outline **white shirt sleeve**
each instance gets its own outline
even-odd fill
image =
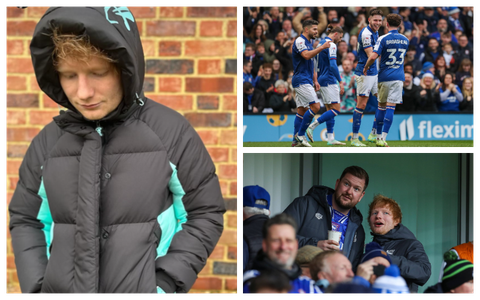
[[[297,49],[299,54],[300,53],[303,52],[301,51],[307,50],[307,45],[306,47],[305,40],[302,38],[300,37],[295,40],[295,46]]]
[[[329,51],[329,53],[330,59],[335,58],[336,60],[337,56],[337,48],[336,43],[335,45],[332,41],[330,44]]]

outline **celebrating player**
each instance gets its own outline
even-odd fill
[[[368,19],[369,25],[361,30],[358,38],[357,49],[359,60],[355,72],[357,84],[357,105],[353,114],[353,133],[351,146],[358,146],[362,147],[367,145],[360,142],[358,138],[358,135],[364,110],[369,99],[370,92],[376,96],[378,91],[377,87],[378,75],[376,64],[372,64],[365,76],[363,71],[365,64],[372,52],[373,47],[378,39],[378,30],[382,24],[383,12],[378,9],[374,9],[370,12],[370,16]],[[375,141],[376,136],[372,133],[369,137],[369,140]]]
[[[317,76],[314,70],[314,62],[313,58],[324,49],[329,48],[330,40],[314,50],[310,40],[316,38],[318,34],[317,21],[309,19],[303,22],[303,33],[296,39],[292,48],[292,53],[294,72],[292,80],[292,84],[296,93],[297,112],[294,124],[294,140],[291,146],[308,147],[312,147],[307,141],[304,134],[313,117],[320,108],[319,101],[315,93],[320,87],[317,81]],[[305,128],[302,134],[298,134],[301,128]]]
[[[337,48],[336,44],[343,38],[343,29],[339,26],[334,27],[330,24],[327,29],[328,36],[320,42],[317,47],[321,47],[326,41],[331,41],[329,51],[320,52],[316,58],[316,67],[318,82],[321,88],[320,91],[324,103],[328,111],[323,114],[309,126],[306,132],[311,142],[314,142],[313,137],[313,130],[321,123],[326,122],[327,128],[328,145],[345,145],[345,144],[334,139],[333,129],[335,122],[334,117],[339,114],[340,106],[340,94],[344,94],[344,86],[336,63],[337,53]],[[299,133],[300,136],[304,132],[303,123]],[[337,82],[339,82],[340,90]]]
[[[403,81],[405,81],[404,68],[404,57],[409,45],[408,39],[397,30],[401,23],[402,19],[398,14],[389,14],[387,17],[387,27],[389,33],[380,37],[362,72],[366,75],[370,66],[372,65],[377,57],[381,55],[380,68],[378,78],[378,107],[375,117],[377,124],[377,132],[376,143],[377,147],[388,147],[386,140],[387,135],[392,124],[394,112],[396,104],[402,104]]]

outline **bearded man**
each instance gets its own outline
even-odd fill
[[[363,255],[365,233],[362,224],[363,217],[359,210],[355,208],[356,204],[360,202],[364,195],[369,181],[369,177],[366,171],[360,167],[356,166],[350,166],[345,169],[339,179],[337,179],[334,189],[324,186],[316,185],[311,188],[305,196],[296,198],[283,212],[293,217],[298,226],[297,236],[299,248],[305,245],[313,245],[325,250],[341,250],[351,263],[354,273]],[[334,240],[328,240],[328,230],[341,232],[341,236],[339,242]]]

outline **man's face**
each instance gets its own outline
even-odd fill
[[[280,43],[284,43],[283,42],[285,39],[285,33],[282,31],[280,31],[277,35],[276,40],[280,42]]]
[[[382,24],[382,16],[378,15],[374,15],[370,17],[369,17],[368,21],[370,26],[375,32],[378,31]]]
[[[410,51],[410,48],[407,52],[407,56],[409,60],[413,60],[416,54],[416,50],[415,49],[411,49]]]
[[[327,17],[330,22],[333,18],[338,18],[338,15],[336,10],[330,10],[328,13],[328,17]]]
[[[291,21],[287,19],[287,20],[284,21],[282,25],[282,29],[286,32],[290,32],[292,28],[292,26]]]
[[[444,19],[440,19],[437,24],[437,28],[439,32],[446,32],[448,25],[447,26],[447,21]]]
[[[437,40],[435,39],[430,39],[428,43],[428,47],[435,51],[437,48],[439,44]]]
[[[327,276],[331,278],[327,278],[330,284],[341,283],[339,282],[344,282],[353,278],[354,274],[352,270],[352,266],[350,262],[346,256],[342,254],[338,253],[327,258],[328,262],[327,262],[330,272]]]
[[[336,182],[334,199],[335,203],[340,209],[344,210],[348,210],[352,208],[359,202],[360,202],[365,193],[364,190],[365,184],[365,180],[354,176],[354,175],[348,173],[340,180],[339,178]]]
[[[272,73],[272,68],[264,68],[264,77],[266,78],[270,78],[270,77]]]
[[[270,9],[270,13],[272,17],[276,19],[279,15],[279,8],[277,7],[273,7]]]
[[[346,43],[347,42],[340,42],[343,36],[343,34],[342,34],[339,39],[338,44],[338,52],[343,53],[344,53],[348,51],[348,47]]]
[[[244,66],[244,72],[248,74],[251,72],[252,67],[252,63],[250,62],[248,62],[248,64]]]
[[[264,252],[268,257],[271,260],[278,264],[284,268],[290,269],[294,262],[297,253],[298,247],[295,231],[293,227],[287,224],[277,224],[273,225],[269,228],[267,237],[262,241],[262,248]]]
[[[446,33],[441,35],[441,38],[442,44],[450,43],[451,41],[451,33],[449,32]]]
[[[404,86],[406,86],[410,85],[410,84],[412,81],[412,77],[409,73],[405,73],[405,77]]]
[[[434,10],[429,8],[430,9],[425,9],[424,12],[425,10],[425,15],[429,17],[433,16],[434,12]]]
[[[57,70],[59,74],[60,83],[64,92],[72,105],[88,120],[100,120],[117,108],[121,101],[123,96],[123,92],[120,74],[116,69],[115,65],[95,56],[89,61],[88,65],[83,62],[70,59],[62,60],[59,62]]]
[[[318,34],[318,30],[317,26],[313,25],[309,27],[307,27],[307,36],[305,36],[309,39],[313,39],[316,38]]]
[[[342,65],[344,72],[348,74],[352,69],[352,62],[348,59],[347,59],[342,62]]]
[[[253,53],[254,53],[252,48],[250,47],[246,47],[245,50],[245,57],[249,57],[253,55]]]
[[[454,289],[453,290],[454,293],[474,293],[474,285],[473,280],[469,280],[471,281],[466,282],[458,287]]]
[[[384,235],[394,228],[394,227],[398,225],[398,220],[394,220],[393,214],[388,206],[382,206],[384,207],[376,206],[372,211],[369,220],[370,227],[373,233],[380,235]]]
[[[265,47],[263,46],[258,46],[257,50],[259,54],[264,54],[265,52]]]
[[[343,37],[343,33],[336,33],[336,34],[333,41],[336,45],[337,44],[341,41]],[[344,44],[345,44],[345,49],[346,47],[348,51],[348,45],[347,47],[346,43],[341,43]]]
[[[465,36],[461,36],[459,39],[459,45],[462,47],[466,47],[468,43],[468,38]]]

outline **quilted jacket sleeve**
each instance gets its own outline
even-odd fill
[[[185,209],[186,221],[181,225],[181,229],[174,236],[166,255],[156,259],[157,277],[157,285],[166,292],[187,292],[192,286],[218,241],[223,231],[223,215],[225,211],[224,201],[221,192],[218,179],[215,173],[215,167],[201,139],[192,127],[187,123],[169,151],[170,161],[177,181],[183,191],[181,199],[182,208],[176,210]]]
[[[41,169],[43,161],[43,147],[45,140],[41,132],[33,141],[28,150],[21,165],[19,172],[19,180],[15,191],[9,206],[10,222],[9,226],[15,258],[15,262],[20,285],[22,292],[32,293],[33,292],[40,292],[47,263],[47,247],[46,238],[43,230],[47,225],[41,222],[40,212],[42,204],[42,199],[38,194],[41,183]]]

